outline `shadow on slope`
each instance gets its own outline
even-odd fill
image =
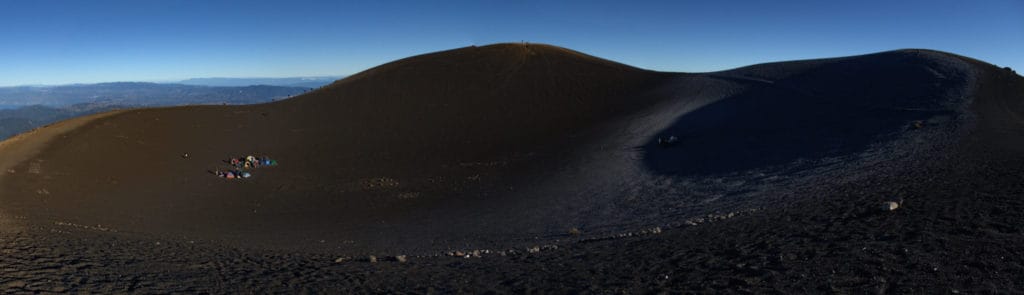
[[[964,91],[969,79],[966,68],[948,55],[926,51],[906,50],[804,63],[809,68],[799,74],[773,80],[774,76],[762,74],[780,72],[773,69],[787,64],[765,64],[707,75],[749,84],[747,90],[737,95],[723,99],[680,117],[669,127],[659,133],[659,137],[678,136],[679,143],[671,147],[658,146],[656,137],[643,147],[645,165],[659,174],[695,175],[736,172],[790,163],[799,160],[817,160],[825,157],[851,155],[864,151],[874,144],[890,139],[917,128],[915,121],[921,121],[920,128],[951,121],[964,111],[967,100]]]

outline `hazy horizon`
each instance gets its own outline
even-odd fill
[[[150,2],[126,1],[62,1],[10,2],[0,13],[0,35],[6,39],[0,50],[0,86],[86,84],[116,81],[160,82],[202,77],[286,77],[350,75],[393,60],[420,54],[468,46],[523,41],[561,46],[645,69],[678,72],[708,72],[767,62],[854,55],[906,48],[935,49],[977,58],[997,65],[1024,68],[1024,24],[1024,1],[1001,0],[972,3],[957,1],[903,1],[896,3],[880,1],[795,1],[783,3],[741,3],[656,1],[639,4],[623,2],[455,1],[442,3],[399,2],[341,3],[330,1],[277,2],[256,0],[243,5],[197,1]]]
[[[331,78],[340,79],[349,75],[323,75],[321,76],[293,76],[271,77],[191,77],[179,79],[161,80],[132,80],[110,81],[86,82],[73,82],[58,84],[29,84],[7,85],[0,84],[0,87],[56,87],[63,86],[84,85],[114,83],[145,83],[168,84],[185,84],[184,82],[191,80],[216,79],[258,80],[287,79],[311,79],[318,78],[322,79]]]

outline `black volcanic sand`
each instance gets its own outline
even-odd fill
[[[44,128],[0,146],[1,150],[21,157],[0,180],[0,267],[0,286],[12,291],[185,292],[406,292],[655,291],[820,293],[827,292],[1024,292],[1024,236],[1020,230],[1024,209],[1024,78],[983,62],[936,51],[906,50],[843,58],[766,64],[707,74],[650,73],[552,46],[517,44],[467,48],[414,57],[375,68],[295,99],[265,105],[130,110]],[[227,181],[205,173],[225,158],[246,153],[269,154],[281,163],[245,181]],[[653,140],[671,134],[683,139],[675,148],[658,147]],[[903,201],[896,211],[880,211],[882,201]],[[469,258],[445,256],[456,251]],[[394,255],[409,255],[403,264]]]

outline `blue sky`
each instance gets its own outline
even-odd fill
[[[540,1],[368,1],[361,3],[330,1],[29,1],[0,0],[0,85],[89,83],[112,81],[166,81],[197,77],[262,77],[348,75],[401,57],[470,45],[525,41],[558,45],[643,68],[666,71],[714,71],[762,62],[862,54],[900,48],[928,48],[963,54],[1000,65],[1024,69],[1024,0],[965,1],[961,0],[898,1],[886,0],[834,1]]]

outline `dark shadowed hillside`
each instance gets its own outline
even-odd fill
[[[938,53],[914,50],[905,50],[848,58],[800,62],[789,64],[767,64],[710,74],[712,77],[734,81],[749,87],[743,93],[716,102],[681,117],[659,135],[663,137],[676,135],[685,143],[674,149],[661,149],[654,142],[645,146],[647,165],[662,173],[701,174],[726,173],[789,163],[799,160],[811,161],[826,157],[862,153],[872,145],[906,135],[908,130],[944,125],[964,115],[969,102],[970,70],[962,62],[950,59]]]

